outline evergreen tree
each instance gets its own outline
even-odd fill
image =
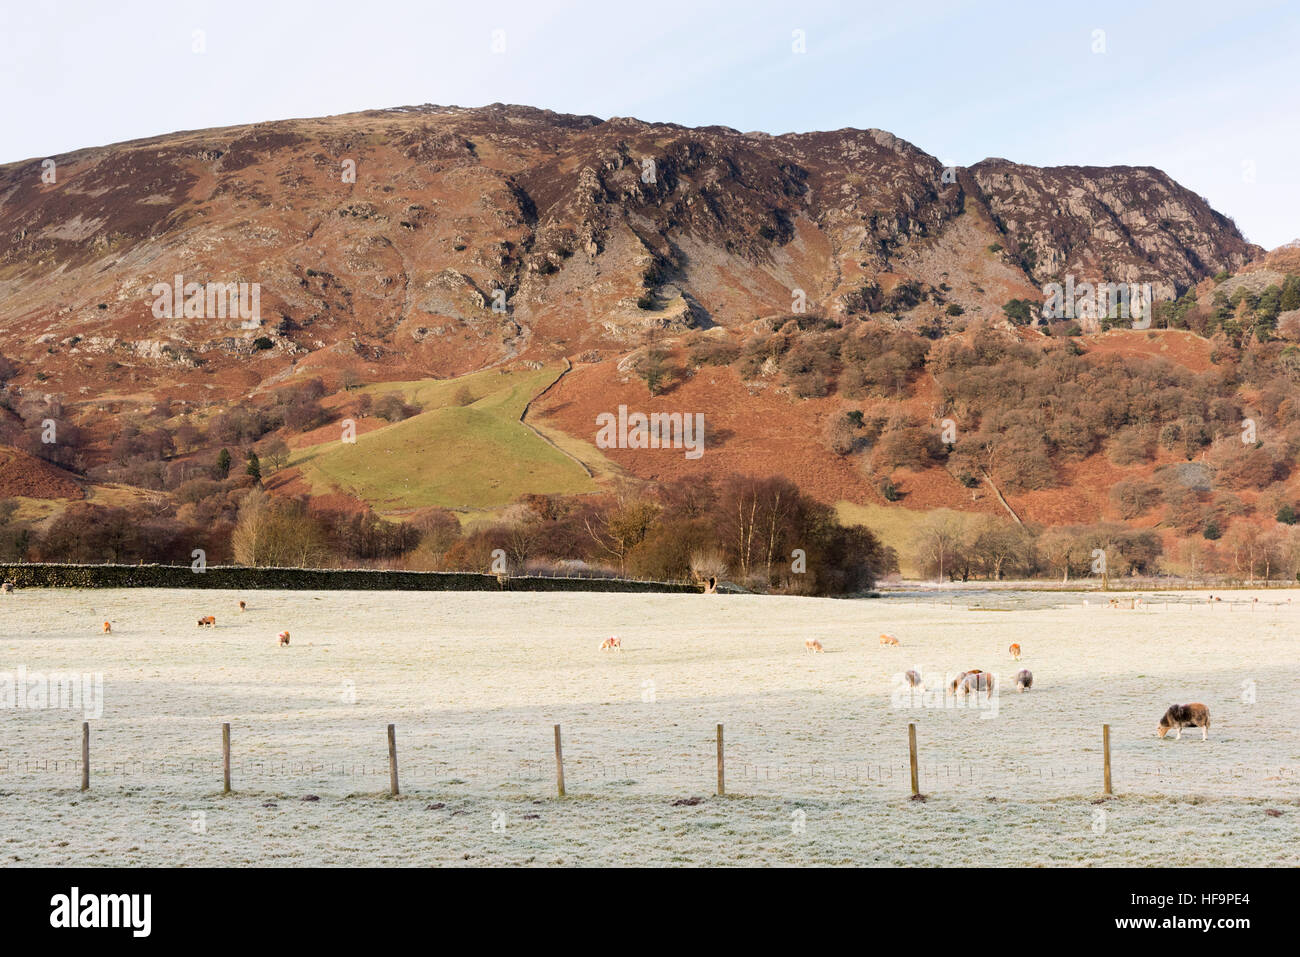
[[[1300,275],[1288,274],[1283,284],[1280,305],[1281,311],[1289,311],[1300,308]]]

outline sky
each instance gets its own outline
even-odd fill
[[[1300,4],[1293,0],[1126,2],[818,2],[636,0],[443,3],[429,0],[316,0],[310,3],[186,0],[4,0],[0,13],[0,164],[170,132],[424,103],[469,106],[515,102],[564,112],[783,133],[856,127],[885,129],[956,167],[994,156],[1036,165],[1149,165],[1162,169],[1234,220],[1247,238],[1269,249],[1300,237]]]

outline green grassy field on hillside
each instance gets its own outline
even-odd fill
[[[434,506],[487,509],[504,506],[526,493],[575,494],[596,490],[596,485],[580,466],[539,437],[518,419],[529,401],[555,379],[561,370],[553,365],[539,370],[507,373],[488,371],[454,379],[381,383],[364,388],[376,396],[397,391],[424,410],[414,417],[356,437],[356,443],[330,442],[297,451],[290,460],[317,494],[336,489],[368,502],[380,513]],[[467,389],[475,401],[463,406],[454,403],[462,389]]]
[[[868,527],[884,544],[895,549],[898,555],[900,572],[904,578],[914,579],[922,577],[913,560],[916,527],[931,513],[897,506],[892,507],[875,504],[860,505],[846,501],[836,502],[835,509],[839,522],[844,525],[859,525]],[[980,516],[972,513],[953,512],[959,519],[971,523],[977,521]]]

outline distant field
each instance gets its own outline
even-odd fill
[[[0,863],[34,865],[708,865],[712,864],[1290,866],[1300,864],[1300,747],[1294,726],[1294,690],[1300,680],[1300,604],[1278,590],[1236,594],[1233,608],[1164,593],[1143,611],[1112,610],[1065,595],[1059,605],[988,613],[945,602],[828,600],[756,596],[188,591],[184,590],[29,590],[1,597],[0,671],[102,673],[103,709],[92,725],[92,788],[78,791],[81,711],[46,708],[7,709],[0,747]],[[973,667],[995,672],[1002,690],[988,708],[918,707],[895,695],[903,668],[919,669],[932,689],[950,672]],[[1203,701],[1212,711],[1210,739],[1157,740],[1156,722],[1170,702]],[[924,803],[908,799],[907,724],[917,724]],[[1101,724],[1111,724],[1115,799],[1101,803]],[[386,724],[396,724],[402,796],[387,797]],[[232,723],[234,795],[221,795],[220,722]],[[715,797],[714,727],[725,724],[728,795]],[[555,797],[552,725],[563,725],[567,797]],[[1022,666],[1036,674],[1032,691],[1017,695],[1009,686]],[[610,633],[623,637],[623,653],[600,653],[598,643]],[[196,632],[195,613],[215,613],[217,628]],[[880,631],[899,637],[900,649],[879,647]],[[826,654],[804,653],[808,636],[820,638]],[[290,628],[292,646],[278,648],[275,633]],[[1006,654],[1011,640],[1023,644],[1022,662]]]
[[[151,494],[148,490],[120,485],[101,485],[87,484],[84,488],[84,501],[97,506],[108,507],[118,507],[138,505]],[[38,524],[62,513],[75,499],[34,498],[25,496],[12,496],[17,505],[14,517],[20,521]]]
[[[916,528],[930,513],[899,506],[888,507],[876,504],[861,505],[841,500],[834,505],[840,524],[867,526],[886,545],[894,548],[898,553],[900,572],[904,578],[917,579],[923,577],[911,558]],[[953,512],[954,516],[967,522],[974,522],[983,516],[973,513]]]
[[[488,509],[504,506],[525,493],[576,494],[596,490],[595,482],[575,463],[518,420],[527,403],[561,372],[557,365],[534,371],[502,374],[493,370],[451,380],[382,383],[365,389],[377,395],[398,391],[425,411],[409,419],[359,436],[353,445],[334,441],[295,451],[290,461],[318,494],[336,489],[371,503],[379,512],[434,506]],[[468,389],[474,401],[464,407],[454,403],[460,390]]]

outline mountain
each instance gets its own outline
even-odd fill
[[[947,175],[937,159],[881,130],[853,130],[780,136],[581,116],[497,104],[481,109],[425,106],[168,135],[54,157],[56,182],[43,183],[41,160],[0,166],[0,350],[47,375],[47,389],[100,391],[107,362],[122,363],[121,391],[195,384],[227,396],[296,365],[314,369],[354,355],[416,376],[459,374],[517,358],[544,359],[636,345],[649,330],[739,326],[758,316],[790,311],[795,289],[804,291],[809,308],[839,317],[898,305],[911,316],[942,315],[939,304],[956,303],[970,316],[999,316],[1001,304],[1062,276],[1153,283],[1167,299],[1220,270],[1235,271],[1262,252],[1202,200],[1152,168],[1032,168],[993,158]],[[234,321],[155,319],[150,288],[179,274],[188,281],[259,283],[262,327],[248,331]],[[889,297],[909,281],[920,283],[921,304]],[[346,162],[355,163],[355,182],[344,182]],[[254,358],[260,335],[274,345]]]
[[[412,398],[424,383],[496,371],[513,375],[553,369],[542,395],[505,397],[493,408],[522,409],[491,424],[532,430],[489,447],[528,448],[557,487],[518,485],[443,503],[473,508],[527,491],[600,490],[624,478],[656,482],[689,475],[696,463],[631,449],[596,450],[594,418],[622,403],[700,409],[716,424],[709,468],[730,472],[785,472],[824,502],[883,507],[879,470],[827,450],[823,435],[854,397],[810,356],[795,388],[788,358],[729,355],[790,322],[815,350],[819,331],[885,330],[875,346],[889,353],[994,327],[1017,339],[1047,339],[1010,306],[1041,303],[1046,283],[1065,281],[1151,283],[1156,299],[1170,304],[1226,275],[1247,276],[1266,259],[1227,218],[1156,168],[1034,167],[994,158],[957,170],[883,130],[854,130],[778,135],[574,115],[498,104],[474,109],[428,105],[165,135],[0,167],[0,341],[8,418],[0,438],[69,468],[69,482],[171,491],[186,469],[141,482],[135,463],[207,463],[220,446],[281,438],[298,451],[332,439],[349,409],[362,435],[394,426],[354,404],[355,387]],[[357,464],[295,454],[281,489],[331,496],[398,515],[421,504],[388,481],[381,493],[366,486]],[[277,402],[277,390],[316,380],[322,411],[293,426],[280,417],[232,440],[206,434],[214,416]],[[1076,475],[1058,462],[1058,480],[1037,509],[1044,521],[1100,517],[1110,474]],[[1191,369],[1210,362],[1193,335],[1114,332],[1095,337],[1094,350],[1167,357]],[[991,496],[972,495],[937,465],[913,475],[910,507],[1003,508]],[[944,404],[922,357],[895,372],[891,411],[933,419]],[[187,284],[245,284],[258,295],[256,316],[182,307]],[[50,407],[71,429],[59,455],[31,438]],[[724,360],[688,361],[690,349],[721,349]],[[667,364],[667,389],[645,387],[660,362]],[[175,442],[181,423],[199,434]]]

